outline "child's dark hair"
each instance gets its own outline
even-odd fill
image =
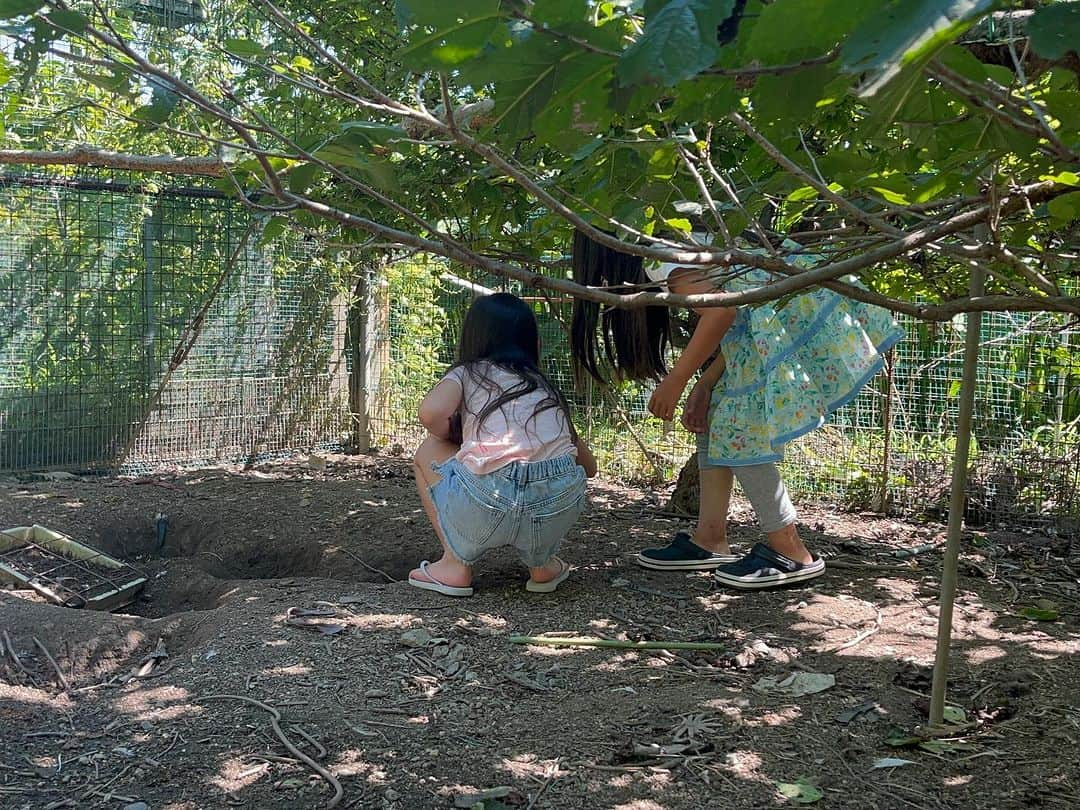
[[[467,313],[463,323],[455,366],[464,367],[469,377],[489,391],[489,398],[476,416],[478,427],[491,414],[513,400],[541,389],[548,395],[537,406],[532,415],[531,420],[544,411],[557,408],[563,411],[572,439],[576,441],[578,437],[572,421],[569,405],[562,394],[547,378],[540,369],[538,325],[533,311],[525,301],[511,293],[497,293],[475,299]],[[486,362],[520,377],[521,383],[502,392],[484,368]]]
[[[666,372],[665,355],[670,337],[669,308],[662,306],[651,306],[634,310],[608,308],[601,314],[599,304],[575,298],[571,329],[571,347],[576,379],[579,385],[585,380],[585,373],[604,383],[609,375],[617,380],[659,380]],[[614,250],[593,240],[579,231],[575,231],[572,252],[573,277],[576,282],[591,286],[609,286],[648,283],[641,257]]]

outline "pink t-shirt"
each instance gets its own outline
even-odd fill
[[[479,427],[477,418],[488,402],[520,384],[521,377],[486,362],[482,370],[499,389],[495,392],[473,378],[463,366],[452,369],[444,378],[461,386],[466,407],[463,411],[462,445],[455,457],[476,474],[487,474],[515,461],[530,462],[577,454],[562,407],[547,408],[534,416],[535,409],[550,395],[543,387],[507,402],[487,416]]]

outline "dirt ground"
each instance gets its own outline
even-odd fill
[[[829,560],[830,572],[809,587],[753,595],[718,591],[707,574],[658,574],[635,567],[632,554],[689,523],[662,511],[663,494],[597,483],[589,510],[563,548],[577,571],[555,595],[526,594],[523,571],[509,554],[482,561],[472,599],[455,601],[402,584],[411,566],[437,552],[404,459],[331,456],[275,462],[246,473],[217,469],[130,479],[87,477],[0,479],[0,529],[39,523],[99,547],[144,571],[150,581],[139,601],[115,615],[57,607],[26,591],[0,592],[0,806],[7,808],[317,808],[330,806],[340,783],[340,808],[504,807],[615,810],[684,810],[717,806],[762,807],[808,803],[831,808],[1011,808],[1080,806],[1080,627],[1080,545],[1068,538],[995,532],[966,535],[956,613],[950,698],[953,729],[939,738],[924,735],[942,553],[936,549],[902,559],[893,553],[938,543],[944,527],[803,507],[800,525],[805,538]],[[514,634],[716,643],[717,649],[698,651],[559,647],[511,643]],[[732,535],[742,548],[757,540],[750,513],[737,502]],[[160,548],[154,515],[168,515],[168,531]]]

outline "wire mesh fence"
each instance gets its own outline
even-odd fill
[[[345,423],[347,377],[343,362],[331,363],[335,345],[342,343],[340,301],[330,267],[301,242],[284,238],[267,245],[257,245],[256,224],[238,205],[204,189],[149,190],[124,183],[8,176],[0,187],[0,468],[97,467],[124,462],[130,466],[168,461],[187,463],[251,455],[327,441],[340,435]]]
[[[478,285],[501,287],[495,278],[463,279],[464,271],[420,255],[359,274],[363,260],[288,233],[263,243],[260,222],[235,203],[205,188],[151,189],[89,174],[75,179],[18,175],[0,182],[0,469],[150,467],[253,459],[280,451],[337,447],[408,453],[423,437],[414,414],[421,398],[451,362],[462,317]],[[1076,531],[1080,516],[1080,333],[1058,315],[987,315],[981,356],[968,517],[974,522]],[[942,517],[947,505],[964,333],[961,321],[947,325],[906,322],[907,338],[892,352],[890,367],[822,428],[788,447],[784,474],[795,495],[848,507]],[[692,438],[680,428],[666,426],[647,415],[648,386],[627,383],[608,391],[591,382],[575,391],[565,330],[571,302],[523,291],[540,316],[545,369],[573,403],[582,433],[596,450],[606,477],[651,485],[671,481],[692,451]]]

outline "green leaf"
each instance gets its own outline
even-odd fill
[[[850,74],[868,74],[860,89],[860,96],[871,97],[898,75],[903,67],[926,58],[949,43],[995,5],[995,0],[892,0],[886,9],[871,17],[854,31],[843,49],[843,69]]]
[[[1052,603],[1035,606],[1025,607],[1018,611],[1019,615],[1025,618],[1037,621],[1055,621],[1059,618],[1060,612]]]
[[[1053,60],[1061,59],[1070,51],[1077,51],[1080,46],[1080,4],[1073,2],[1056,2],[1038,9],[1029,21],[1027,27],[1027,33],[1033,50],[1041,57]]]
[[[243,58],[252,58],[266,55],[266,49],[259,43],[252,39],[227,39],[224,44],[225,49],[230,53]]]
[[[966,714],[962,708],[951,706],[945,706],[943,710],[943,718],[945,722],[956,724],[961,724],[966,722],[967,718]]]
[[[47,21],[59,30],[61,34],[78,34],[84,31],[89,24],[89,19],[82,13],[76,11],[60,9],[52,12],[46,16]]]
[[[475,86],[490,81],[495,82],[495,107],[492,125],[509,138],[520,138],[534,132],[546,142],[571,152],[598,132],[606,130],[614,113],[610,108],[607,88],[611,81],[614,59],[586,51],[570,43],[534,33],[522,39],[507,41],[462,70],[462,77]]]
[[[131,74],[116,66],[108,68],[113,72],[109,75],[92,73],[80,68],[75,68],[75,73],[83,80],[110,94],[117,94],[128,95],[131,90]]]
[[[777,782],[777,789],[781,796],[799,804],[810,804],[819,801],[823,795],[817,787],[804,777],[793,783]]]
[[[622,55],[617,70],[620,83],[625,86],[650,82],[672,85],[695,76],[715,62],[720,50],[717,40],[717,29],[732,13],[735,0],[671,0],[655,14],[647,17],[643,34]]]
[[[41,0],[0,0],[0,19],[8,19],[14,17],[23,16],[32,14],[42,8],[45,3]]]
[[[742,57],[746,61],[753,60],[763,65],[788,64],[807,58],[821,56],[829,52],[870,12],[881,5],[880,0],[779,0],[763,7],[745,45]]]
[[[1071,186],[1080,186],[1080,174],[1070,171],[1064,171],[1054,175],[1041,175],[1038,180],[1045,181],[1050,181]]]
[[[179,104],[180,96],[170,89],[156,84],[153,90],[151,103],[136,109],[132,115],[135,119],[152,124],[161,124],[166,121]]]
[[[1080,191],[1075,192],[1070,192],[1050,200],[1047,204],[1047,209],[1054,218],[1066,222],[1070,222],[1074,220],[1080,219]]]
[[[298,193],[303,193],[307,191],[314,185],[316,177],[322,173],[323,169],[318,164],[312,163],[303,163],[295,166],[289,171],[288,180],[288,185],[291,192]]]
[[[341,123],[340,127],[342,131],[348,133],[352,138],[357,139],[371,145],[382,145],[392,139],[406,137],[405,131],[399,126],[364,120],[349,120]]]
[[[825,89],[835,77],[835,65],[823,64],[806,67],[795,72],[774,76],[762,76],[756,80],[751,96],[757,121],[779,123],[782,128],[793,122],[802,122],[811,117],[824,93]]]
[[[473,58],[479,54],[494,32],[500,20],[499,0],[455,0],[451,3],[444,0],[397,0],[398,18],[406,20],[414,27],[410,32],[408,45],[396,53],[407,66],[420,70],[432,69],[436,70],[454,67]]]
[[[284,234],[290,223],[289,218],[278,216],[274,216],[267,221],[260,239],[261,243],[265,244],[270,242]]]

